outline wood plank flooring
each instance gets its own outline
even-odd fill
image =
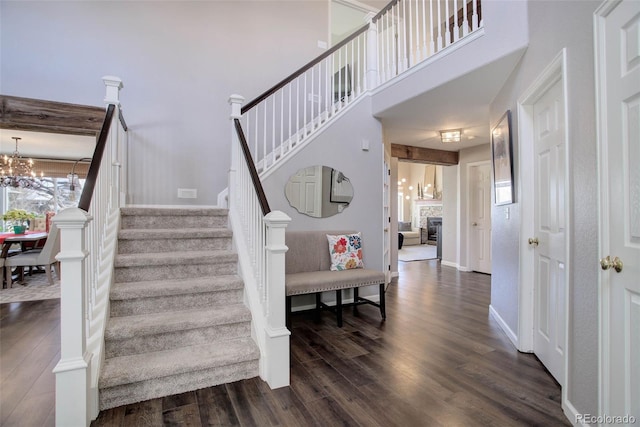
[[[490,276],[473,273],[462,273],[452,268],[441,267],[437,260],[400,263],[400,278],[390,285],[387,295],[387,322],[381,322],[378,309],[361,305],[358,318],[345,308],[343,328],[337,328],[334,316],[325,312],[320,323],[314,323],[311,313],[294,314],[291,342],[291,387],[273,390],[256,378],[103,411],[92,426],[395,426],[487,426],[570,425],[560,409],[560,388],[533,355],[518,353],[488,313],[490,298]],[[16,345],[16,332],[5,333],[7,310],[3,304],[0,331],[2,350],[2,407],[6,395],[10,404],[8,416],[3,409],[1,423],[23,415],[28,422],[19,425],[53,425],[51,417],[40,415],[31,419],[19,408],[22,397],[4,393],[5,383],[14,389],[23,382],[16,378],[5,381],[5,345]],[[47,346],[45,337],[41,349],[49,351],[49,361],[57,360],[58,354]],[[22,396],[27,395],[34,386],[23,385]],[[56,329],[58,321],[47,317],[47,321]],[[45,365],[44,356],[37,360],[36,366]],[[43,406],[53,407],[52,399]]]

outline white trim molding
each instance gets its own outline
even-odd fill
[[[491,304],[489,307],[489,313],[491,317],[495,320],[503,331],[514,345],[517,349],[519,346],[518,341],[518,337],[512,329],[508,325]]]

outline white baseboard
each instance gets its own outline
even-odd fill
[[[567,400],[563,400],[562,404],[562,408],[565,415],[569,421],[572,425],[577,426],[582,426],[587,427],[590,426],[582,421],[578,421],[578,412],[575,407],[571,403],[571,402]]]
[[[393,271],[395,272],[391,272],[391,278],[394,278],[399,277],[399,272],[397,271]]]
[[[518,338],[516,334],[512,331],[504,320],[494,308],[490,304],[489,311],[490,315],[497,321],[500,327],[505,333],[510,340],[514,345],[516,349],[520,348],[518,347]]]
[[[440,261],[441,265],[455,268],[460,271],[464,272],[468,272],[472,271],[472,270],[464,266],[462,266],[454,262],[443,260]]]

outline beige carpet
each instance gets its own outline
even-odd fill
[[[46,274],[42,273],[34,273],[30,276],[26,275],[23,284],[16,282],[13,283],[13,287],[9,289],[0,289],[0,304],[16,302],[30,301],[50,299],[60,298],[60,282],[56,277],[54,272],[54,283],[51,287],[47,282]]]
[[[437,257],[437,247],[433,245],[422,244],[424,245],[415,245],[403,246],[403,248],[398,251],[398,261],[415,261],[422,260],[433,259]]]

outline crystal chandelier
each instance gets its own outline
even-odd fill
[[[3,155],[0,167],[0,185],[4,187],[38,188],[41,184],[32,168],[34,163],[32,159],[23,159],[18,150],[18,143],[21,137],[12,137],[15,141],[16,149],[11,155]]]

